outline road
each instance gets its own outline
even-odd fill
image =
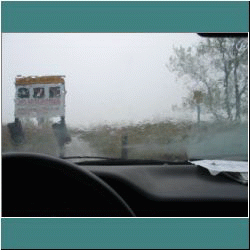
[[[72,139],[70,143],[65,145],[65,157],[70,156],[103,156],[99,153],[94,149],[89,146],[89,143],[81,139],[80,139],[76,136],[75,136],[70,139]]]

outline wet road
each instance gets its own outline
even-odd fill
[[[85,141],[80,139],[76,136],[71,138],[72,139],[70,143],[65,145],[65,157],[70,156],[103,156],[99,153],[94,149],[90,147],[89,143]]]

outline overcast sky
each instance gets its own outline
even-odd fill
[[[189,46],[198,43],[201,38],[196,34],[172,33],[168,34],[160,33],[97,33],[6,33],[2,33],[2,123],[11,122],[14,118],[14,99],[15,89],[14,80],[17,75],[29,76],[34,75],[65,75],[66,88],[67,92],[66,99],[66,121],[69,125],[82,126],[90,124],[122,122],[135,122],[173,115],[171,108],[173,104],[180,104],[183,96],[185,96],[185,86],[180,82],[176,82],[176,76],[168,71],[165,65],[173,51],[173,45]]]

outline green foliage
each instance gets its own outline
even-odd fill
[[[51,128],[51,124],[47,123],[42,126],[36,126],[31,122],[26,122],[23,124],[23,128],[25,136],[26,143],[22,145],[16,146],[12,144],[11,139],[7,125],[2,125],[2,152],[12,152],[10,151],[17,152],[27,152],[42,153],[57,156],[58,154],[58,148],[57,143],[55,137]]]
[[[79,138],[89,142],[90,146],[94,148],[99,152],[107,156],[116,157],[120,157],[121,153],[121,134],[116,131],[112,130],[107,126],[99,126],[88,131],[84,131],[81,133]]]
[[[164,121],[152,123],[148,122],[139,124],[135,124],[127,126],[102,125],[94,127],[88,130],[81,130],[74,128],[69,129],[70,135],[79,139],[88,144],[91,149],[99,155],[120,158],[122,150],[122,139],[124,135],[128,135],[128,155],[130,159],[136,158],[143,159],[160,159],[172,161],[180,161],[188,159],[188,151],[191,141],[199,141],[207,138],[216,133],[232,132],[241,125],[239,122],[203,122],[199,125],[189,122],[178,122]],[[24,125],[24,130],[26,138],[26,143],[20,146],[16,147],[12,145],[8,129],[6,125],[2,125],[2,151],[7,152],[14,151],[43,153],[56,156],[59,155],[58,146],[50,124],[46,124],[40,127],[30,123]]]
[[[13,147],[11,143],[11,138],[8,130],[7,125],[3,125],[2,128],[2,133],[1,137],[2,141],[2,152],[6,152],[11,151]]]
[[[182,160],[187,158],[185,150],[180,144],[187,139],[192,127],[193,126],[189,123],[157,122],[159,123],[146,123],[134,125],[121,128],[117,128],[109,126],[100,126],[81,133],[80,138],[89,142],[91,147],[92,147],[105,156],[116,157],[121,157],[122,145],[122,136],[127,133],[128,137],[128,146],[129,158],[152,159]]]
[[[179,78],[185,78],[188,85],[189,93],[185,99],[185,106],[193,107],[195,104],[193,98],[195,91],[200,91],[204,94],[203,102],[207,112],[213,114],[216,119],[227,119],[231,120],[234,114],[234,119],[240,119],[242,115],[246,115],[247,106],[245,100],[247,96],[248,78],[248,41],[244,38],[207,38],[197,46],[187,48],[179,47],[174,47],[174,56],[169,57],[169,64],[166,64],[169,70],[176,73]]]

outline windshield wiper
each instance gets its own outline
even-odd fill
[[[59,157],[62,159],[99,159],[112,160],[117,158],[108,157],[96,156],[67,156],[65,157]]]
[[[87,160],[83,161],[75,162],[75,164],[82,165],[161,165],[165,164],[170,165],[194,165],[186,161],[178,162],[174,162],[162,160],[148,159],[132,159],[114,158],[110,157],[92,156],[68,156],[66,157],[60,157],[63,159],[92,159],[89,161]],[[93,159],[99,159],[97,160],[91,160]]]

